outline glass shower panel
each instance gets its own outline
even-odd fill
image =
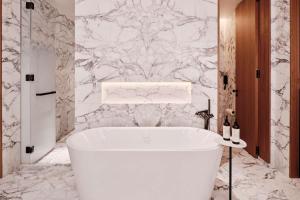
[[[55,28],[54,24],[49,21],[49,14],[42,0],[38,0],[26,1],[22,0],[22,64],[22,77],[26,77],[22,81],[22,124],[25,128],[22,128],[22,159],[23,163],[32,163],[37,161],[50,151],[55,145],[56,132],[55,123],[55,69],[57,57],[55,51],[55,41],[54,34]],[[29,81],[25,79],[29,77],[34,77],[34,80]],[[32,6],[28,6],[28,2],[35,6],[32,10]]]

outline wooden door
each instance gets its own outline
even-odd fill
[[[260,71],[260,76],[258,79],[258,143],[259,151],[258,153],[260,158],[264,159],[268,163],[270,162],[271,140],[271,92],[271,44],[271,0],[262,0],[258,1],[257,0],[258,26],[258,67]]]
[[[257,157],[256,153],[256,149],[258,142],[258,81],[256,77],[256,72],[258,65],[258,45],[257,10],[256,0],[244,0],[236,7],[236,73],[237,95],[236,102],[237,116],[237,120],[240,125],[241,133],[241,138],[246,141],[248,145],[246,149],[251,155]]]
[[[236,43],[237,47],[236,52],[236,65],[237,87],[238,92],[237,101],[237,118],[241,128],[241,138],[245,140],[248,144],[247,150],[251,155],[255,157],[259,156],[267,162],[270,162],[270,146],[271,141],[270,136],[270,95],[271,86],[270,79],[271,57],[271,8],[270,0],[243,0],[238,6],[236,10]]]
[[[300,4],[299,0],[291,0],[291,98],[290,127],[291,125],[290,133],[291,131],[290,138],[290,177],[295,178],[300,177],[300,135],[300,76],[300,57],[299,59],[300,51]]]

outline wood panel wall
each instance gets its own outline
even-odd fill
[[[300,154],[299,145],[299,124],[300,119],[299,115],[300,109],[300,68],[300,13],[300,4],[299,0],[291,0],[291,100],[290,123],[290,177],[297,178],[295,177],[300,177],[299,158]]]
[[[258,97],[257,93],[258,87],[258,82],[256,78],[256,71],[258,64],[258,44],[257,29],[256,0],[244,0],[236,7],[236,80],[238,93],[236,99],[237,120],[240,125],[241,137],[248,144],[246,149],[252,156],[257,157],[256,152],[256,147],[258,143]]]
[[[267,162],[270,162],[270,148],[271,144],[270,133],[271,94],[270,87],[271,83],[270,79],[271,73],[271,5],[270,0],[242,0],[236,9],[236,20],[237,24],[236,39],[236,75],[238,95],[237,98],[237,118],[241,128],[241,136],[248,144],[246,149],[251,155],[255,157],[259,156]]]
[[[259,46],[258,55],[259,62],[258,66],[260,70],[260,74],[258,89],[258,101],[259,103],[258,108],[259,112],[258,115],[259,121],[258,125],[259,137],[258,141],[259,149],[259,156],[264,160],[270,164],[271,140],[271,129],[270,131],[271,123],[271,76],[271,0],[261,0],[257,1],[258,5],[258,21],[259,26],[258,30]]]

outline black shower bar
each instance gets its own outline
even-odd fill
[[[54,94],[56,94],[56,91],[50,91],[52,92],[38,93],[37,92],[36,96],[44,96]]]

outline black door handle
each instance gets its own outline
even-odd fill
[[[55,91],[49,91],[51,92],[40,93],[36,93],[36,96],[44,96],[54,94],[57,92]]]

